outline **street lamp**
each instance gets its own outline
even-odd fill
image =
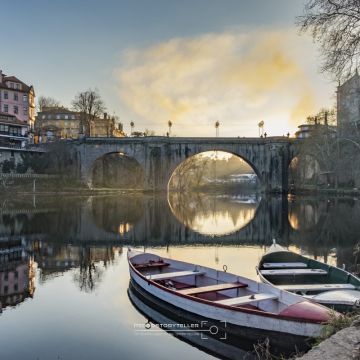
[[[134,127],[135,125],[133,121],[130,122],[131,130],[131,134],[130,135],[134,134],[133,133]]]
[[[169,136],[171,136],[171,131],[172,123],[169,119],[168,124],[169,131],[168,132]]]
[[[264,135],[264,122],[263,120],[259,122],[258,125],[259,133],[259,137],[262,135]]]
[[[220,124],[219,121],[216,121],[215,124],[216,133],[216,137],[219,137],[219,128]]]

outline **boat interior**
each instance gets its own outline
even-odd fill
[[[215,304],[251,309],[280,314],[292,304],[299,302],[298,298],[291,300],[291,295],[273,287],[245,278],[240,277],[226,272],[169,259],[163,259],[155,255],[145,253],[136,256],[130,259],[135,269],[145,276],[149,280],[161,285],[183,296],[188,296],[213,302]]]
[[[354,276],[340,269],[300,255],[286,251],[281,252],[273,252],[265,255],[259,265],[259,272],[266,280],[283,290],[290,291],[301,295],[308,294],[317,294],[325,291],[340,290],[357,290],[360,284]]]

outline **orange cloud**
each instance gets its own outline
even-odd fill
[[[123,64],[116,72],[120,100],[129,114],[152,124],[154,128],[159,127],[171,119],[174,125],[173,130],[179,134],[196,134],[211,126],[215,120],[236,128],[240,136],[242,131],[247,135],[251,129],[255,129],[259,120],[264,119],[267,129],[277,129],[282,128],[276,121],[283,121],[284,134],[290,127],[294,128],[296,123],[304,121],[306,115],[316,110],[316,103],[310,81],[297,57],[292,52],[297,37],[293,32],[278,31],[244,32],[231,31],[220,34],[208,34],[192,38],[179,38],[141,49],[132,49],[123,54]]]

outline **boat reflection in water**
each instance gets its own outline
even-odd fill
[[[252,343],[244,339],[236,338],[229,338],[226,333],[215,325],[204,322],[200,322],[196,319],[188,317],[189,318],[182,317],[180,318],[170,311],[158,306],[147,298],[145,294],[134,284],[130,282],[128,290],[128,295],[130,300],[134,306],[148,321],[142,326],[136,327],[135,331],[144,332],[148,335],[159,335],[159,332],[165,331],[175,337],[213,356],[223,359],[234,359],[249,360],[256,359],[255,355],[253,351],[254,348]]]
[[[208,320],[194,314],[183,311],[174,312],[173,308],[162,301],[160,301],[143,290],[134,282],[130,281],[128,291],[128,295],[132,303],[139,312],[149,320],[141,327],[135,328],[135,331],[148,334],[153,331],[155,335],[159,335],[159,332],[164,331],[208,353],[221,359],[241,359],[245,360],[258,358],[255,349],[259,350],[265,342],[263,338],[259,337],[255,329],[254,332],[249,328],[248,335],[240,334],[228,324],[219,322],[213,323]],[[309,345],[305,341],[295,343],[291,341],[285,342],[278,338],[272,338],[271,335],[268,339],[271,345],[268,349],[273,355],[286,356],[291,356],[298,350],[302,351],[309,349]]]

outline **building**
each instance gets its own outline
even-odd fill
[[[15,115],[11,115],[7,113],[0,112],[0,149],[20,149],[25,148],[28,141],[28,125],[23,121],[18,120]]]
[[[0,111],[7,114],[15,116],[17,120],[26,123],[30,130],[33,130],[35,118],[35,93],[32,85],[29,86],[14,76],[7,76],[0,71]]]
[[[37,114],[35,125],[35,141],[41,143],[49,142],[61,139],[77,139],[83,132],[83,128],[82,123],[85,123],[84,116],[82,113],[73,111],[63,107],[58,107],[56,108],[46,108]],[[96,118],[90,122],[89,130],[84,134],[93,137],[123,137],[125,135],[122,129],[122,124],[115,125],[115,117],[109,117],[105,112],[103,118]]]
[[[63,107],[58,107],[54,108],[45,108],[40,112],[37,115],[35,122],[35,141],[40,143],[49,142],[59,139],[75,139],[79,138],[81,118],[81,114]]]
[[[337,88],[337,122],[340,132],[343,133],[352,134],[354,130],[354,125],[357,129],[360,125],[360,77],[357,70],[356,73],[349,79]]]
[[[318,133],[325,134],[327,130],[331,135],[335,135],[337,131],[337,127],[335,126],[326,125],[320,124],[302,124],[298,126],[299,130],[295,133],[295,137],[301,139],[309,138],[310,137],[315,134],[320,134]]]
[[[91,121],[90,122],[90,137],[124,137],[125,135],[123,131],[123,128],[121,123],[120,122],[116,128],[115,119],[116,118],[108,116],[107,113],[104,113],[103,118],[98,117]]]

